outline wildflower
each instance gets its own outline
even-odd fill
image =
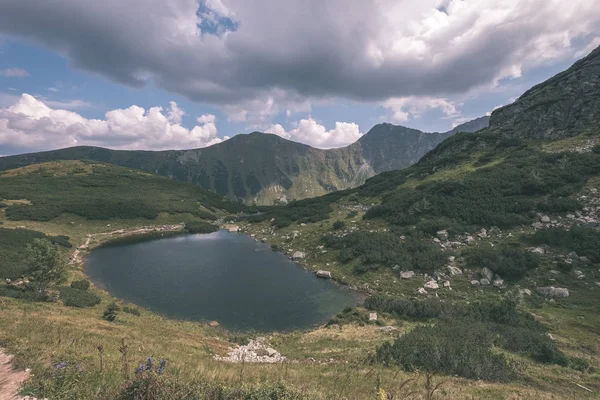
[[[77,372],[81,372],[79,373],[83,372],[83,367],[81,365],[77,364],[76,367]]]
[[[161,375],[166,364],[166,359],[162,359],[159,365],[158,374]]]
[[[147,368],[148,370],[152,370],[153,362],[153,361],[152,357],[148,357],[147,364]]]
[[[67,367],[67,363],[63,361],[56,365],[56,369],[63,369]]]
[[[145,365],[142,363],[140,363],[136,369],[133,371],[136,373],[140,373],[144,372],[145,368]]]

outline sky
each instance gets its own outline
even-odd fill
[[[592,0],[303,0],[1,0],[0,5],[0,156],[82,145],[124,149],[164,150],[207,147],[233,136],[254,131],[268,132],[319,148],[341,147],[353,143],[377,123],[386,122],[439,133],[511,102],[529,88],[563,70],[600,45],[600,7]]]

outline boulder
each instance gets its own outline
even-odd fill
[[[332,277],[331,271],[319,270],[316,272],[316,276],[320,278],[329,279],[333,278]]]
[[[532,225],[533,228],[536,229],[542,229],[544,225],[542,223],[538,222],[534,222]]]
[[[460,268],[453,266],[448,266],[447,268],[451,276],[461,275],[462,274],[462,270]]]
[[[292,254],[292,259],[295,260],[303,259],[307,256],[306,255],[304,252],[296,251]]]
[[[491,282],[493,280],[494,274],[488,267],[483,267],[481,270],[481,277],[484,279],[486,279]]]
[[[498,277],[493,282],[493,286],[496,287],[500,287],[504,285],[504,280]]]
[[[369,315],[369,321],[377,321],[377,313],[375,312],[370,312]]]
[[[384,332],[389,332],[397,330],[397,328],[393,326],[383,326],[385,327],[381,327],[380,330]]]
[[[216,321],[211,321],[207,324],[211,327],[218,327],[219,325],[220,324]]]
[[[415,274],[414,271],[404,271],[400,273],[400,277],[403,279],[409,279],[413,277],[414,277]]]
[[[452,263],[450,264],[454,263],[455,259],[455,256],[449,256],[448,259],[449,263]]]
[[[539,247],[535,247],[527,249],[532,253],[541,255],[545,254],[545,250],[543,248]]]
[[[473,236],[467,236],[465,240],[467,244],[471,244],[471,243],[475,242],[475,240]]]
[[[449,288],[450,286],[450,281],[444,281],[443,286],[444,287]]]
[[[487,236],[487,230],[484,228],[482,228],[478,234],[477,232],[477,236],[479,236],[481,238],[486,238]]]
[[[531,290],[527,289],[520,289],[519,292],[522,296],[523,295],[531,296]]]
[[[481,279],[480,279],[479,283],[483,286],[489,286],[490,284],[490,280],[486,279],[487,278],[483,278]]]
[[[568,297],[569,293],[568,289],[564,288],[558,288],[551,286],[549,287],[540,287],[536,289],[537,293],[547,298],[555,298]]]
[[[471,285],[475,286],[479,286],[480,284],[481,283],[477,280],[471,280]]]
[[[427,294],[427,292],[422,286],[420,289],[419,287],[418,293],[421,294]]]
[[[549,217],[545,215],[543,215],[542,217],[541,215],[540,221],[543,223],[550,223],[551,221]]]
[[[439,285],[438,284],[435,280],[431,280],[424,284],[424,288],[429,289],[439,289]]]

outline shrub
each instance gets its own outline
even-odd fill
[[[373,295],[364,300],[364,305],[367,309],[374,310],[391,314],[399,318],[405,318],[417,320],[422,320],[439,317],[448,312],[447,307],[454,306],[432,299],[425,299],[421,300],[413,299],[405,299],[381,295]]]
[[[540,260],[538,255],[526,251],[522,248],[508,245],[503,245],[495,247],[476,248],[469,250],[466,256],[467,266],[470,268],[478,268],[487,267],[505,279],[518,279],[523,277],[528,271],[539,267]]]
[[[199,234],[203,234],[215,232],[219,230],[218,226],[209,223],[197,221],[192,221],[185,224],[185,228],[186,232],[190,233]]]
[[[360,264],[380,265],[389,267],[398,264],[406,268],[430,272],[443,266],[446,261],[446,257],[438,246],[415,237],[407,237],[403,240],[397,235],[387,232],[380,233],[360,232],[355,232],[342,237],[336,237],[331,235],[323,237],[323,241],[327,247],[340,250],[339,257],[340,261],[345,262],[356,261]]]
[[[101,299],[98,295],[92,292],[85,290],[78,289],[73,287],[64,287],[60,289],[60,296],[63,303],[66,306],[82,308],[92,307],[100,303]]]
[[[120,311],[120,307],[114,302],[110,302],[106,307],[103,314],[102,318],[107,321],[112,322],[114,322],[117,318],[118,312]]]
[[[578,255],[589,257],[592,262],[600,262],[600,233],[593,228],[581,227],[575,227],[570,230],[566,230],[558,228],[553,228],[544,230],[540,230],[533,234],[525,238],[525,241],[534,245],[538,245],[545,244],[568,252],[575,251]]]
[[[458,321],[441,323],[434,326],[420,326],[402,336],[392,343],[386,343],[377,348],[374,358],[376,362],[386,365],[398,365],[408,371],[423,370],[429,372],[460,376],[466,378],[504,382],[514,379],[517,374],[515,367],[508,362],[503,355],[492,353],[491,348],[494,338],[493,334],[481,323],[472,323],[466,324]]]
[[[330,319],[327,324],[329,326],[333,325],[356,324],[363,326],[368,323],[368,317],[365,313],[353,308],[348,307]]]
[[[82,280],[73,281],[70,286],[72,287],[70,288],[78,289],[84,291],[89,289],[90,285],[90,281],[86,279],[82,279]]]
[[[345,222],[341,221],[337,221],[333,223],[333,228],[334,230],[338,230],[344,228],[346,226]]]
[[[8,207],[8,204],[4,203],[5,202],[0,202],[0,209]]]
[[[141,316],[141,312],[139,309],[139,308],[132,306],[124,306],[123,308],[123,312],[131,314],[137,316]]]

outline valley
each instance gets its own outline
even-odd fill
[[[268,207],[231,202],[230,181],[220,190],[183,171],[177,176],[170,168],[184,156],[204,163],[200,151],[136,155],[146,161],[132,165],[131,154],[94,148],[77,148],[48,153],[0,158],[0,244],[0,277],[10,280],[0,288],[0,346],[14,357],[14,367],[33,371],[20,392],[40,398],[133,398],[135,390],[156,391],[156,398],[407,399],[580,399],[595,398],[600,392],[600,307],[600,95],[600,47],[565,71],[528,91],[515,102],[492,112],[488,128],[450,134],[440,144],[431,142],[415,150],[408,140],[427,141],[423,135],[384,123],[365,135],[359,152],[343,147],[332,162],[326,152],[303,146],[307,165],[318,167],[302,177],[313,185],[318,176],[322,190],[305,189],[294,180],[285,195],[299,200]],[[279,258],[281,252],[308,270],[328,272],[333,280],[366,297],[363,304],[341,310],[322,325],[295,331],[233,331],[205,322],[168,318],[119,299],[89,282],[82,264],[89,252],[110,238],[139,239],[131,233],[181,231],[203,235],[236,225],[249,243]],[[297,146],[272,135],[252,134],[216,146],[248,146],[248,141],[258,141],[265,154],[256,157],[289,161],[286,150]],[[65,272],[40,290],[40,271],[33,269],[36,251],[46,256],[45,262],[73,260]],[[395,153],[399,151],[388,137],[392,136],[411,152],[395,162],[365,141],[379,140]],[[366,160],[377,175],[350,183]],[[256,186],[255,196],[282,177],[271,177]],[[164,296],[160,283],[144,291],[149,296]],[[248,174],[236,200],[248,199]],[[278,362],[245,362],[244,353],[256,361],[274,358]],[[331,190],[324,188],[336,179],[343,183]],[[166,162],[163,170],[149,155]],[[235,176],[227,167],[219,173]],[[306,195],[293,195],[296,186]]]

